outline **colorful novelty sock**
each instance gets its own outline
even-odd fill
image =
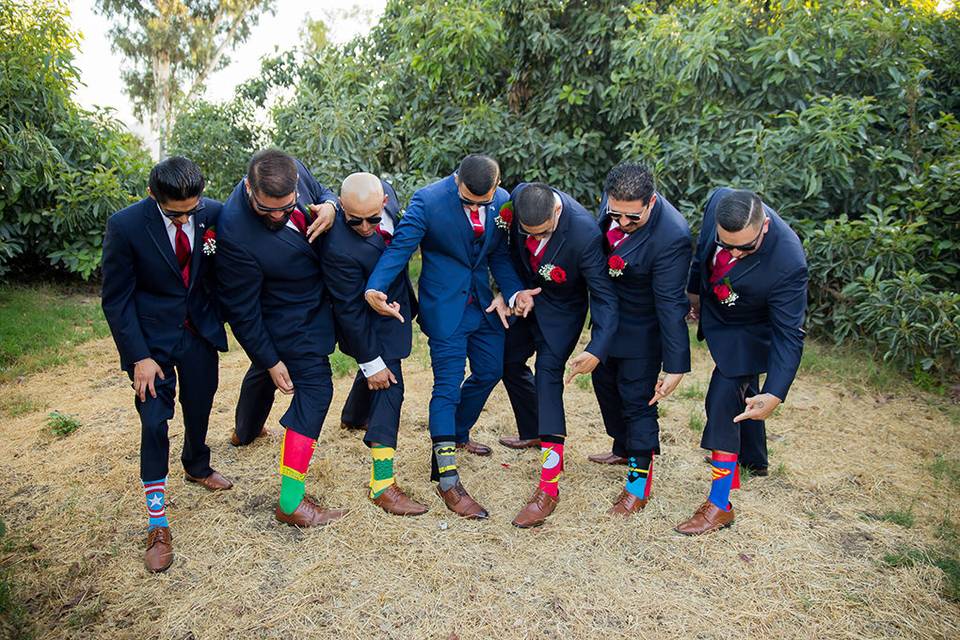
[[[628,470],[625,489],[630,493],[638,498],[645,500],[649,498],[652,480],[653,456],[637,455],[630,455],[627,459],[627,464]]]
[[[165,514],[165,488],[166,478],[152,481],[142,481],[145,495],[148,514],[148,531],[158,527],[169,527],[167,518]]]
[[[394,477],[393,462],[395,454],[395,449],[387,446],[376,445],[371,448],[372,461],[370,485],[370,498],[377,498],[391,485],[395,482]]]
[[[729,496],[734,484],[734,480],[737,474],[737,455],[720,453],[715,451],[712,454],[712,481],[711,488],[708,498],[713,504],[724,511],[728,511],[730,507]]]
[[[563,470],[563,462],[564,438],[560,436],[542,436],[541,441],[541,478],[539,484],[539,488],[548,494],[556,498],[559,492],[559,478]]]
[[[281,453],[280,469],[281,479],[281,488],[279,502],[280,509],[287,515],[293,514],[305,496],[305,486],[304,481],[316,443],[316,440],[307,437],[288,428],[284,432]]]
[[[441,491],[447,491],[456,485],[459,481],[459,477],[456,465],[456,445],[454,441],[442,441],[433,443],[433,449],[439,476],[439,485]]]

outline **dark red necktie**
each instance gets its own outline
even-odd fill
[[[710,283],[714,283],[722,280],[733,267],[735,261],[730,251],[720,247],[716,253],[715,262],[711,269]]]
[[[190,266],[191,250],[189,240],[182,228],[182,224],[172,221],[176,228],[175,239],[175,249],[177,261],[180,268],[183,281],[185,287],[189,287],[190,273]]]
[[[530,258],[529,260],[531,267],[534,272],[538,271],[542,258],[542,251],[540,256],[537,255],[537,250],[541,241],[533,236],[528,236],[525,242],[525,246],[530,254]]]
[[[376,228],[377,233],[382,237],[385,246],[389,246],[393,238],[393,234],[385,230],[379,225]]]
[[[480,220],[479,207],[470,207],[469,209],[470,220],[472,225],[475,238],[476,239],[482,236],[484,231],[484,227]]]
[[[289,218],[301,233],[306,237],[307,231],[307,225],[305,215],[297,208],[295,208]]]
[[[615,249],[620,242],[628,235],[619,227],[609,229],[606,236],[611,249]]]

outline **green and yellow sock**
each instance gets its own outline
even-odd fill
[[[378,498],[388,487],[395,483],[394,475],[393,464],[395,453],[395,448],[378,445],[373,445],[371,449],[372,460],[370,485],[370,499]]]

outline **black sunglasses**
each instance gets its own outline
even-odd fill
[[[294,192],[294,199],[292,203],[279,207],[266,207],[257,198],[254,191],[251,189],[250,194],[258,211],[265,213],[281,212],[285,214],[290,214],[297,208],[299,195],[298,192]]]
[[[162,215],[168,218],[173,219],[183,216],[192,216],[205,209],[205,204],[201,198],[196,206],[187,211],[182,212],[165,210],[157,201],[157,206]]]
[[[763,233],[763,223],[761,223],[761,227],[756,237],[750,243],[742,245],[736,245],[725,243],[720,239],[718,230],[716,231],[715,244],[720,247],[727,250],[736,250],[746,252],[754,251]]]
[[[345,219],[347,225],[353,227],[357,227],[361,225],[366,222],[372,225],[378,225],[382,220],[382,216],[380,215],[365,218],[351,217]]]
[[[608,207],[607,211],[607,215],[612,219],[618,222],[622,217],[634,222],[637,222],[643,219],[645,213],[624,213],[613,210]]]

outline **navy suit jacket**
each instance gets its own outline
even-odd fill
[[[691,266],[687,291],[700,295],[700,322],[698,336],[705,337],[713,359],[723,375],[733,377],[768,373],[762,391],[784,400],[800,364],[805,333],[803,326],[806,313],[808,273],[805,255],[799,238],[774,210],[764,204],[764,209],[770,220],[769,228],[758,251],[737,261],[727,275],[732,290],[738,297],[732,306],[721,305],[709,281],[709,274],[715,253],[716,221],[715,212],[720,196],[730,189],[722,188],[714,192],[708,200],[697,248]]]
[[[321,275],[321,253],[319,241],[312,244],[298,231],[286,226],[276,231],[269,230],[250,206],[246,189],[242,179],[224,204],[220,219],[217,246],[217,275],[221,305],[235,335],[255,366],[268,369],[282,360],[289,367],[308,363],[333,352],[335,336],[331,306]],[[299,208],[311,222],[308,205],[337,199],[334,193],[318,183],[306,168],[298,160],[299,180],[297,188]]]
[[[176,256],[156,201],[148,197],[110,216],[104,239],[102,263],[102,308],[119,352],[122,368],[131,373],[135,362],[150,357],[162,364],[170,362],[172,353],[182,336],[187,318],[198,334],[220,351],[227,351],[226,334],[218,316],[214,284],[210,276],[214,259],[202,252],[204,232],[217,225],[221,204],[214,200],[203,198],[204,208],[194,216],[194,232],[189,287],[184,286]]]
[[[526,237],[520,234],[518,216],[514,216],[511,228],[510,251],[516,269],[524,283],[524,288],[542,287],[542,291],[534,299],[533,315],[540,333],[553,351],[559,354],[572,352],[581,334],[589,303],[592,324],[591,339],[585,350],[604,361],[607,356],[618,325],[618,305],[617,294],[608,276],[603,246],[603,239],[594,216],[568,194],[554,190],[560,196],[562,208],[557,227],[543,251],[541,265],[554,264],[566,272],[566,282],[554,283],[533,272],[529,262],[529,253],[525,246]],[[510,195],[513,201],[527,185],[521,182]]]
[[[332,298],[337,325],[337,335],[341,350],[361,363],[373,361],[378,357],[388,360],[405,358],[410,355],[412,340],[412,322],[417,310],[417,301],[405,267],[385,291],[389,300],[399,302],[403,323],[392,317],[379,315],[365,302],[366,283],[386,247],[382,238],[377,232],[365,238],[348,226],[342,208],[338,207],[337,216],[332,228],[324,237],[323,258],[323,277]],[[389,183],[382,181],[388,200],[383,212],[393,220],[395,231],[399,220],[400,205],[395,192]]]
[[[470,296],[475,297],[483,310],[491,303],[493,296],[490,286],[490,272],[506,300],[523,288],[508,255],[505,233],[494,223],[500,207],[509,197],[503,188],[496,189],[494,202],[486,207],[484,234],[477,241],[459,198],[454,174],[416,191],[398,226],[391,244],[385,251],[367,282],[366,288],[384,292],[407,265],[418,245],[421,249],[422,269],[419,281],[420,324],[425,334],[433,339],[444,339],[450,336],[459,325]],[[492,327],[502,327],[497,314],[485,314]]]
[[[619,299],[619,326],[610,350],[610,356],[622,358],[661,358],[666,373],[685,373],[690,371],[690,354],[689,335],[685,319],[689,309],[686,288],[692,251],[692,240],[688,225],[677,209],[659,193],[657,198],[646,224],[623,240],[611,254],[608,242],[603,242],[608,254],[620,256],[626,264],[621,276],[611,278]],[[601,204],[600,230],[605,235],[610,225],[604,193]]]

